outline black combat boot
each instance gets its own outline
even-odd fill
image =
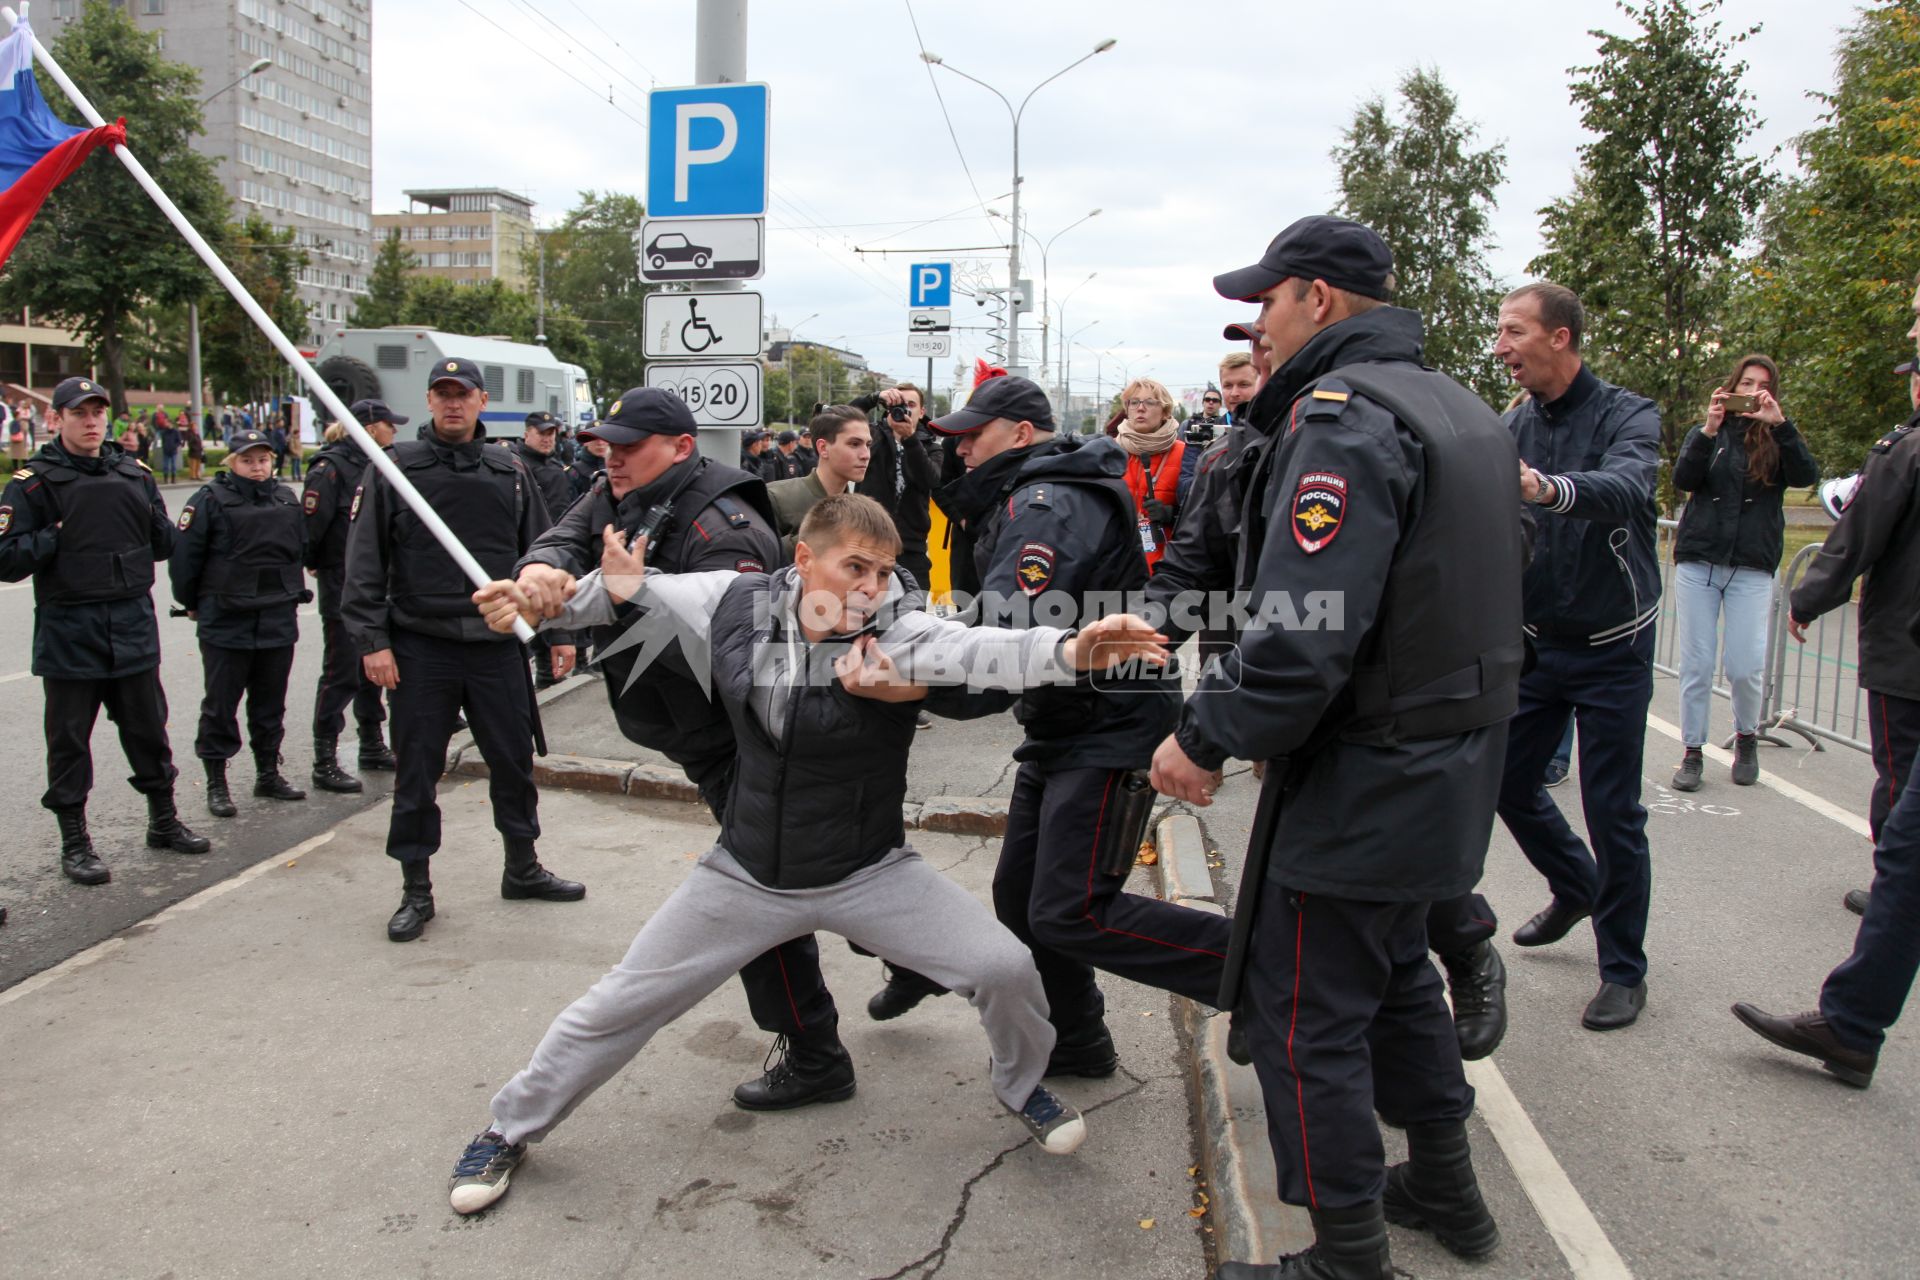
[[[310,778],[315,787],[328,792],[351,794],[363,792],[363,784],[361,780],[343,770],[337,762],[337,738],[315,737],[313,745],[314,762]]]
[[[206,800],[209,813],[218,818],[230,818],[236,815],[237,809],[231,797],[227,777],[227,764],[225,760],[208,759],[203,761],[206,778]]]
[[[891,1020],[908,1012],[929,996],[940,996],[948,993],[948,989],[915,972],[885,964],[886,984],[871,998],[867,1007],[870,1018],[877,1021]]]
[[[1489,1057],[1503,1039],[1508,1020],[1505,996],[1507,976],[1504,964],[1492,941],[1486,940],[1464,951],[1440,957],[1447,975],[1456,1032],[1462,1059],[1469,1062]]]
[[[390,919],[387,930],[389,939],[395,942],[406,942],[418,938],[435,913],[428,859],[402,862],[403,878],[403,898],[399,907]]]
[[[1089,1028],[1060,1035],[1050,1055],[1045,1073],[1047,1077],[1074,1076],[1084,1078],[1107,1078],[1117,1070],[1117,1052],[1111,1036],[1103,1021],[1097,1021]]]
[[[1384,1215],[1394,1224],[1430,1231],[1441,1244],[1462,1258],[1479,1259],[1489,1255],[1500,1245],[1500,1232],[1482,1197],[1471,1162],[1465,1122],[1411,1124],[1406,1129],[1410,1160],[1389,1168],[1384,1199]]]
[[[396,759],[385,743],[380,725],[376,724],[369,726],[360,726],[359,733],[358,766],[362,771],[394,772],[397,767]]]
[[[92,845],[83,808],[55,810],[55,816],[61,836],[61,863],[63,874],[76,883],[86,885],[101,885],[111,881],[111,872],[104,862],[99,859]]]
[[[148,794],[149,822],[145,841],[150,848],[165,849],[184,854],[205,854],[211,849],[210,841],[185,826],[178,816],[173,793],[170,789],[167,793]]]
[[[817,1103],[841,1101],[852,1097],[856,1088],[853,1061],[832,1027],[800,1036],[778,1038],[769,1053],[762,1077],[739,1085],[732,1095],[737,1107],[755,1111],[787,1110]]]
[[[1216,1280],[1392,1280],[1397,1275],[1391,1263],[1386,1225],[1380,1201],[1352,1208],[1309,1211],[1317,1242],[1304,1252],[1279,1257],[1277,1264],[1223,1263],[1215,1272]]]
[[[505,836],[504,841],[506,854],[500,895],[506,899],[534,899],[563,902],[583,899],[586,894],[586,886],[556,876],[541,865],[537,858],[534,840]]]
[[[280,773],[280,758],[277,753],[271,754],[255,753],[256,781],[253,791],[254,797],[288,801],[304,801],[308,794],[294,785]]]

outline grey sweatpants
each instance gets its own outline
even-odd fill
[[[511,1142],[538,1141],[630,1061],[657,1031],[687,1012],[757,955],[782,942],[815,931],[835,933],[964,995],[977,1009],[990,1044],[992,1089],[1003,1104],[1018,1110],[1040,1082],[1056,1037],[1032,954],[983,904],[904,847],[836,884],[802,890],[773,890],[755,881],[717,844],[643,926],[621,963],[555,1018],[528,1064],[492,1100],[493,1127]]]

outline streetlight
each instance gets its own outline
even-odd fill
[[[233,81],[203,98],[200,105],[205,106],[217,97],[243,82],[249,77],[269,68],[273,65],[273,58],[263,56],[255,61],[249,68]]]
[[[1082,345],[1081,349],[1096,356],[1096,403],[1101,413],[1105,412],[1106,400],[1104,394],[1103,365],[1104,358],[1113,351],[1125,346],[1125,341],[1123,340],[1106,349],[1095,349]]]
[[[1011,368],[1019,368],[1018,327],[1022,300],[1019,295],[1020,215],[1020,195],[1019,128],[1025,108],[1039,90],[1091,58],[1114,47],[1117,40],[1109,37],[1099,42],[1091,51],[1045,79],[1028,91],[1017,110],[1005,95],[991,85],[944,62],[940,56],[922,49],[920,58],[931,66],[939,66],[994,93],[1008,109],[1012,125],[1012,223],[1015,233],[1011,239],[1009,274],[1008,341],[1008,363]]]
[[[1070,335],[1066,335],[1065,331],[1063,303],[1063,322],[1061,326],[1063,333],[1062,351],[1063,375],[1060,385],[1060,409],[1063,414],[1070,414],[1071,386],[1071,347],[1078,336],[1101,322],[1096,319]]]
[[[1062,358],[1063,376],[1060,383],[1062,405],[1064,405],[1070,392],[1070,339],[1064,337],[1060,350]],[[1067,292],[1058,311],[1059,315],[1059,326],[1064,336],[1067,327],[1065,321],[1066,305],[1074,294],[1097,276],[1098,272],[1092,272]],[[1043,315],[1043,319],[1049,318]]]
[[[1042,243],[1029,232],[1022,230],[1018,232],[1039,247],[1043,265],[1042,342],[1041,370],[1043,379],[1050,365],[1049,342],[1050,318],[1050,281],[1049,252],[1052,244],[1069,231],[1101,213],[1102,209],[1096,208],[1059,231]],[[987,211],[995,216],[1000,216],[993,210]]]

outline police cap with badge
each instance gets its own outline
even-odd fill
[[[255,428],[238,432],[233,438],[228,451],[229,457],[236,457],[250,449],[257,448],[273,449],[273,443],[265,434]]]
[[[397,414],[382,400],[375,398],[356,400],[349,408],[350,415],[363,426],[375,422],[385,422],[395,427],[404,426],[411,420],[409,416]]]
[[[54,390],[51,401],[51,408],[57,412],[96,398],[110,404],[110,398],[105,388],[96,382],[84,377],[75,376],[63,380]]]
[[[1259,263],[1214,277],[1214,286],[1222,297],[1252,302],[1286,279],[1320,280],[1335,288],[1383,301],[1388,299],[1393,284],[1392,253],[1378,233],[1358,222],[1317,214],[1297,220],[1274,238]]]
[[[484,379],[478,366],[473,360],[462,358],[450,358],[436,363],[429,373],[428,390],[447,382],[454,382],[469,390],[484,390]]]
[[[616,400],[602,419],[579,433],[582,440],[598,439],[611,445],[634,444],[650,435],[680,436],[697,434],[697,425],[691,412],[677,395],[663,388],[637,387],[629,390]]]
[[[1051,405],[1045,393],[1037,384],[1022,376],[993,377],[976,389],[964,406],[930,422],[932,431],[944,435],[963,435],[981,429],[998,419],[1030,423],[1038,430],[1053,431],[1054,421]]]
[[[557,431],[561,425],[558,419],[552,414],[546,411],[534,411],[526,415],[524,423],[524,430]]]

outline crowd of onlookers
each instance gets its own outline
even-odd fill
[[[162,483],[202,480],[209,450],[225,451],[235,434],[259,428],[273,444],[276,476],[286,473],[297,481],[302,475],[304,448],[289,425],[288,413],[283,407],[257,404],[207,409],[196,424],[187,408],[136,407],[109,420],[109,437],[149,468]],[[9,469],[16,468],[52,435],[46,424],[46,411],[30,398],[9,402],[0,399],[0,440],[4,440]]]

